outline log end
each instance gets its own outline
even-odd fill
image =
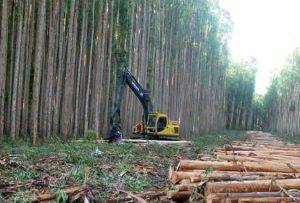
[[[178,175],[177,175],[175,171],[174,173],[174,168],[172,167],[170,167],[169,170],[169,174],[168,175],[169,179],[173,185],[174,184],[175,184],[179,182],[178,179]]]

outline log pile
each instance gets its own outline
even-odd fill
[[[215,159],[211,161],[199,159],[197,160],[181,160],[176,168],[170,168],[169,177],[172,184],[167,194],[168,198],[178,202],[191,201],[197,202],[200,200],[213,203],[218,202],[300,202],[300,145],[294,144],[286,144],[267,133],[255,132],[248,133],[249,141],[243,142],[236,142],[231,145],[216,149],[214,153]]]

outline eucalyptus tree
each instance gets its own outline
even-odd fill
[[[8,0],[2,0],[2,11],[1,24],[0,43],[0,137],[4,136],[3,135],[4,129],[4,111],[5,91],[6,74],[7,62],[7,54],[8,24]]]
[[[251,129],[253,120],[252,103],[254,95],[256,71],[256,63],[254,59],[250,60],[237,63],[232,63],[229,68],[227,72],[226,93],[227,91],[227,128],[234,129]]]
[[[225,86],[225,73],[228,66],[228,58],[227,41],[230,35],[232,22],[227,12],[221,9],[217,1],[203,0],[105,0],[99,1],[95,0],[83,1],[75,0],[59,1],[43,0],[39,1],[29,0],[20,1],[2,0],[1,24],[0,67],[0,135],[4,131],[14,139],[19,136],[24,137],[29,133],[35,144],[39,136],[49,139],[53,136],[61,136],[65,141],[69,136],[76,137],[90,130],[94,131],[97,136],[105,136],[108,126],[111,106],[114,101],[114,95],[116,76],[120,61],[127,60],[129,69],[146,89],[150,90],[154,105],[157,110],[168,113],[172,119],[180,120],[181,134],[192,135],[223,130],[225,126],[226,97]],[[123,127],[128,135],[131,131],[132,125],[142,117],[142,109],[134,95],[126,91],[122,108]]]
[[[265,97],[265,105],[267,109],[266,118],[267,125],[266,127],[270,130],[277,131],[281,133],[288,133],[293,134],[300,135],[300,81],[300,48],[297,48],[293,53],[287,60],[285,66],[280,73],[280,74],[273,78],[272,82]]]

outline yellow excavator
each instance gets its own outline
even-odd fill
[[[122,139],[123,136],[121,127],[120,110],[122,98],[123,93],[126,85],[131,89],[142,105],[144,112],[142,117],[142,121],[137,123],[133,128],[133,133],[135,137],[156,139],[175,138],[179,137],[179,122],[169,120],[167,114],[155,111],[153,111],[153,107],[150,96],[148,91],[144,89],[126,67],[124,63],[121,68],[118,70],[117,77],[116,91],[115,102],[111,113],[110,122],[111,126],[108,139],[112,142]]]

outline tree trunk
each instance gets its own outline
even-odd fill
[[[113,35],[114,17],[114,0],[111,0],[111,8],[109,29],[108,34],[109,38],[108,59],[107,68],[106,72],[107,72],[105,96],[104,105],[105,103],[104,110],[103,127],[103,131],[104,133],[108,132],[109,113],[110,103],[110,99],[111,83],[112,67],[112,53],[113,39]]]
[[[15,59],[14,72],[14,76],[12,94],[12,98],[11,117],[11,136],[14,141],[17,137],[16,127],[17,123],[16,124],[17,110],[18,83],[19,77],[20,62],[20,58],[21,52],[20,54],[21,48],[22,33],[23,21],[23,2],[20,2],[19,7],[18,21],[17,33],[16,52]]]
[[[278,191],[282,189],[280,188],[283,188],[287,190],[292,189],[300,189],[300,179],[284,179],[282,180],[266,180],[244,181],[239,181],[217,182],[208,182],[206,186],[205,193],[206,196],[213,193],[230,193],[249,192],[265,192]]]
[[[59,10],[59,2],[57,1],[51,1],[50,18],[49,36],[48,43],[48,56],[46,64],[47,65],[47,69],[46,76],[47,76],[46,83],[46,92],[47,90],[46,98],[46,102],[45,100],[46,106],[45,105],[46,110],[45,113],[44,128],[46,131],[46,135],[49,140],[51,135],[52,129],[52,121],[53,103],[54,87],[55,67],[56,59],[55,55],[56,51],[55,52],[56,46],[56,35],[57,21]]]
[[[46,4],[45,0],[40,0],[39,3],[38,15],[37,24],[39,25],[37,29],[35,51],[34,67],[35,69],[34,74],[33,95],[32,111],[33,129],[33,144],[35,145],[37,140],[38,128],[38,124],[39,120],[38,115],[39,111],[40,91],[41,78],[42,64],[44,47],[44,43],[45,39],[44,40],[45,28],[45,10]]]
[[[92,63],[93,50],[94,40],[94,27],[95,17],[94,13],[95,7],[95,0],[93,0],[92,5],[92,12],[91,33],[90,40],[91,38],[89,53],[89,57],[88,74],[87,85],[85,97],[85,105],[84,119],[85,121],[84,126],[84,130],[85,134],[88,130],[89,128],[89,119],[88,115],[89,111],[89,105],[90,89],[91,81]]]
[[[75,19],[74,17],[75,11],[75,0],[71,1],[70,15],[68,29],[68,44],[67,48],[66,69],[66,73],[65,78],[64,80],[66,85],[64,85],[64,93],[62,109],[62,121],[61,125],[62,137],[64,141],[66,141],[68,134],[71,132],[73,116],[73,97],[74,75],[74,63],[72,63],[72,58],[73,54],[76,50],[75,49],[74,43],[76,42],[76,36],[73,34],[77,32],[77,30],[74,30]]]
[[[59,39],[58,62],[56,74],[57,76],[56,82],[55,103],[54,115],[53,130],[54,135],[58,135],[59,131],[61,115],[61,111],[62,107],[61,107],[63,91],[63,79],[65,71],[65,52],[66,48],[65,35],[66,12],[65,11],[66,8],[65,1],[61,1],[60,4],[60,9],[59,30]]]
[[[8,31],[8,0],[2,0],[2,11],[1,26],[0,45],[0,137],[4,136],[3,135],[4,129],[4,108],[5,88],[6,76],[7,56],[7,51]]]
[[[95,97],[95,102],[94,129],[95,134],[96,132],[97,137],[99,137],[100,129],[100,113],[101,97],[103,88],[102,87],[103,77],[103,73],[105,57],[104,54],[105,54],[106,32],[107,22],[108,8],[107,10],[108,3],[109,2],[105,1],[100,6],[100,16],[104,16],[99,19],[97,31],[97,38],[99,38],[97,44],[97,50],[98,54],[97,59],[98,57],[97,63],[95,63],[95,88],[94,86],[95,92],[94,91]]]
[[[28,30],[28,24],[29,8],[30,10],[29,4],[29,0],[24,0],[24,19],[22,31],[21,47],[20,54],[21,52],[20,61],[20,67],[19,74],[18,87],[17,106],[16,125],[16,130],[17,136],[19,135],[23,136],[23,134],[21,134],[22,121],[23,114],[22,116],[23,108],[23,102],[22,104],[23,98],[23,93],[25,92],[24,85],[24,78],[26,70],[26,49]]]
[[[288,197],[283,197],[285,193],[281,192],[246,192],[244,193],[221,193],[211,194],[206,198],[207,202],[213,202],[220,201],[225,199],[229,201],[235,201],[239,200],[240,203],[241,199],[247,198],[264,198],[265,201],[261,201],[264,202],[272,202],[271,200],[275,197],[281,198],[286,198]],[[249,201],[252,202],[253,199]],[[277,202],[279,201],[274,201]]]
[[[83,3],[82,22],[81,29],[80,44],[79,59],[77,73],[76,89],[75,104],[75,116],[74,133],[74,137],[75,139],[78,135],[79,128],[80,108],[80,84],[82,77],[82,70],[84,63],[83,65],[83,60],[84,40],[86,40],[85,35],[87,27],[87,19],[86,15],[87,9],[87,2],[84,1]]]
[[[26,135],[28,131],[28,127],[32,128],[31,127],[29,108],[30,109],[29,97],[30,89],[30,77],[32,66],[32,59],[34,43],[35,42],[34,37],[34,33],[35,17],[34,12],[35,8],[35,4],[34,0],[31,0],[30,3],[28,10],[28,30],[29,32],[27,36],[26,43],[26,52],[25,56],[26,62],[25,68],[24,85],[23,97],[22,104],[23,102],[22,117],[21,135]]]
[[[170,170],[169,174],[169,178],[172,183],[175,184],[185,179],[189,180],[192,182],[198,182],[206,180],[214,180],[218,181],[223,180],[254,180],[275,179],[285,179],[300,178],[300,173],[291,173],[269,172],[254,172],[224,171],[214,171],[210,173],[208,173],[204,170],[182,171],[176,171]]]
[[[264,165],[260,162],[243,162],[242,164],[227,162],[221,162],[203,161],[181,160],[179,164],[181,170],[205,170],[211,167],[212,168],[216,170],[233,171],[254,171],[273,172],[294,173],[300,173],[300,167],[299,165],[291,167],[290,167],[283,163],[264,162]]]

